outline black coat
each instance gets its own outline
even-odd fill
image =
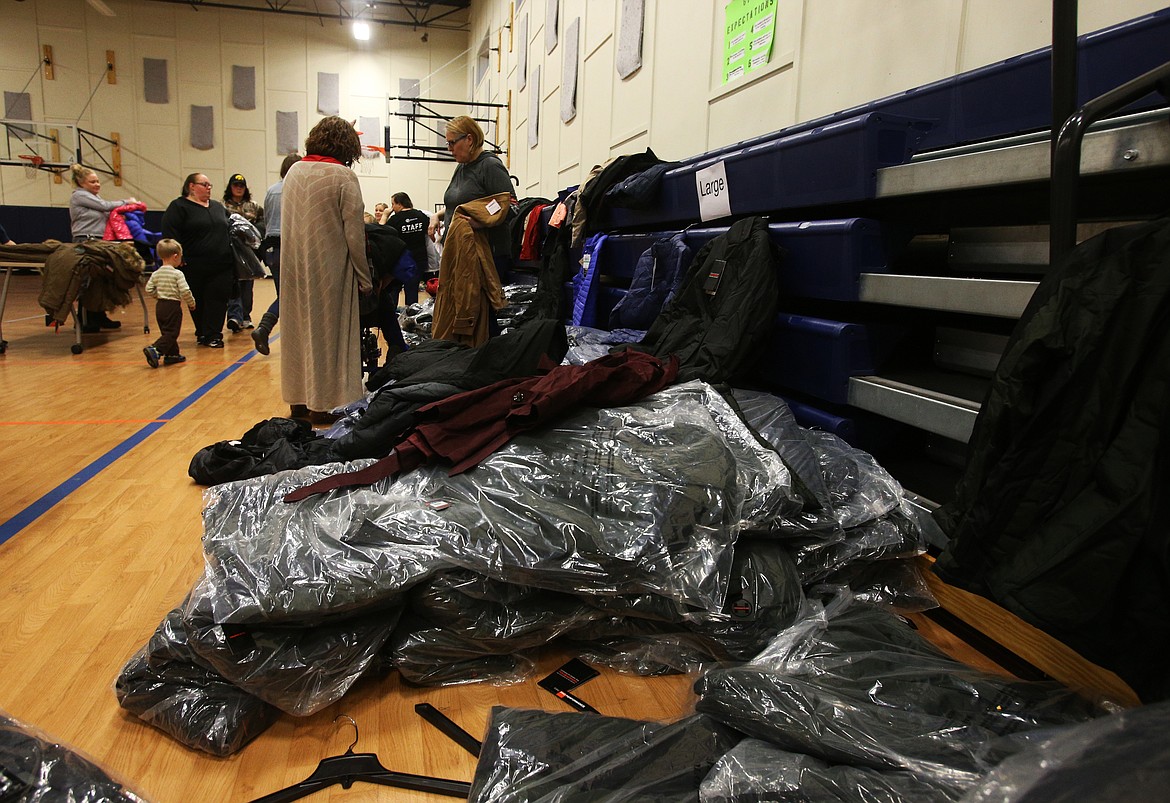
[[[758,216],[735,222],[727,232],[709,242],[698,252],[673,299],[653,322],[641,344],[631,347],[663,357],[675,353],[680,359],[679,382],[701,379],[710,383],[725,382],[744,366],[754,348],[773,325],[779,297],[779,248],[770,241],[766,221]],[[710,278],[717,271],[718,280]]]
[[[1170,649],[1170,493],[1170,304],[1170,217],[1106,232],[1080,245],[1064,265],[1056,266],[1041,283],[1010,340],[976,422],[968,464],[953,501],[935,515],[951,539],[935,570],[951,583],[986,596],[1075,649],[1089,659],[1120,674],[1146,701],[1170,697],[1170,677],[1163,658]]]

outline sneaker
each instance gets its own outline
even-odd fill
[[[255,328],[253,322],[249,319],[245,319],[242,323],[243,328],[246,329],[251,330]]]
[[[172,365],[185,362],[187,358],[182,355],[168,355],[163,357],[163,365]]]
[[[269,331],[263,328],[253,329],[251,335],[256,351],[262,355],[270,355],[270,347],[268,339]]]
[[[243,328],[241,323],[238,319],[232,318],[227,318],[227,328],[233,333],[238,333]]]
[[[148,346],[143,349],[144,355],[149,366],[153,369],[158,368],[160,363],[160,355],[156,348],[152,346]]]
[[[224,348],[224,340],[216,338],[206,341],[204,345],[210,348],[216,349],[220,349]]]

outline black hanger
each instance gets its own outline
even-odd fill
[[[482,750],[482,743],[429,703],[419,703],[415,705],[415,712],[472,755],[478,758]]]
[[[355,739],[343,755],[330,757],[321,760],[316,769],[309,777],[298,783],[256,799],[251,803],[278,803],[300,799],[320,790],[337,784],[348,790],[356,782],[390,786],[439,794],[466,799],[470,792],[470,783],[386,770],[375,753],[354,753],[353,749],[359,741],[358,724],[350,717],[342,714],[333,721],[343,718],[348,719],[355,729]]]

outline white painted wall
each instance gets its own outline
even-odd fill
[[[340,73],[342,115],[387,117],[386,98],[398,93],[398,79],[430,77],[421,89],[425,96],[510,104],[500,118],[519,195],[553,195],[611,156],[652,148],[663,159],[683,158],[1045,46],[1050,40],[1050,0],[778,0],[778,25],[772,60],[764,72],[724,87],[719,72],[723,3],[719,0],[646,0],[643,67],[623,81],[614,69],[622,0],[559,0],[558,45],[546,53],[545,29],[550,0],[473,0],[470,34],[430,31],[428,44],[410,29],[374,26],[371,42],[355,43],[346,27],[307,18],[123,0],[106,0],[118,16],[100,17],[82,0],[5,0],[0,7],[0,89],[31,92],[34,118],[51,122],[75,122],[98,133],[120,132],[126,185],[102,190],[107,199],[133,194],[159,210],[171,201],[186,173],[202,170],[221,189],[228,174],[243,172],[255,190],[275,181],[282,156],[275,149],[275,110],[300,112],[302,139],[316,119],[316,72]],[[448,163],[369,160],[358,166],[368,207],[403,189],[423,208],[440,201],[451,171]],[[40,176],[30,181],[19,167],[1,167],[0,204],[66,206],[70,187]],[[1091,31],[1164,7],[1154,0],[1080,0],[1079,31]],[[560,122],[564,35],[573,18],[581,18],[576,118]],[[171,103],[160,106],[143,102],[142,58],[163,58],[169,62]],[[191,104],[215,106],[215,148],[209,152],[189,148],[187,124]],[[257,68],[257,110],[231,109],[231,67],[235,64]],[[53,45],[57,78],[48,82],[39,75],[41,44]],[[540,71],[540,97],[533,101],[534,80],[519,88],[520,49],[526,49],[528,76]],[[102,83],[106,49],[117,54],[118,84]],[[539,109],[539,144],[528,147],[528,129],[531,108]],[[477,54],[486,40],[489,66],[476,82]],[[521,22],[526,16],[527,42],[518,41]]]
[[[423,96],[464,98],[467,80],[463,58],[439,70],[467,48],[466,33],[431,30],[424,44],[420,32],[398,26],[373,26],[370,42],[355,42],[347,25],[304,17],[171,5],[133,0],[107,0],[116,17],[99,16],[82,0],[5,0],[0,7],[0,90],[30,92],[36,121],[72,123],[105,136],[118,131],[123,145],[123,187],[103,176],[103,198],[136,197],[153,209],[162,209],[178,194],[183,177],[197,171],[208,175],[219,198],[228,175],[243,172],[259,202],[267,186],[276,180],[283,154],[276,151],[275,111],[298,111],[301,143],[317,119],[317,72],[340,74],[340,114],[346,118],[376,117],[405,134],[405,123],[388,115],[386,98],[399,94],[399,78],[427,79],[421,88]],[[368,209],[397,191],[407,191],[420,209],[440,201],[451,170],[449,164],[364,158],[357,167]],[[46,173],[29,180],[20,167],[0,167],[0,205],[68,206],[70,180],[56,185]],[[170,103],[150,105],[144,101],[142,58],[167,60]],[[190,105],[214,106],[215,148],[203,152],[189,147]],[[235,110],[231,104],[232,65],[256,68],[256,110]],[[52,45],[55,80],[45,80],[39,68],[42,44]],[[118,82],[111,86],[104,81],[106,50],[115,52]]]
[[[561,38],[575,16],[582,19],[576,118],[565,124],[559,119],[563,42],[546,54],[544,29],[551,0],[479,0],[473,5],[471,41],[503,34],[502,57],[478,87],[469,72],[468,81],[478,101],[512,103],[510,169],[519,178],[520,194],[552,197],[558,189],[578,183],[592,166],[610,157],[651,147],[661,159],[681,159],[1049,45],[1051,38],[1050,0],[778,0],[776,39],[769,67],[737,84],[723,86],[720,73],[724,3],[720,0],[646,0],[642,69],[623,81],[614,67],[622,0],[559,0],[558,34]],[[1078,30],[1083,34],[1165,7],[1154,0],[1080,0]],[[531,87],[519,89],[519,49],[526,48],[528,73],[540,66],[542,95],[538,147],[527,147]],[[513,37],[527,16],[528,42]]]

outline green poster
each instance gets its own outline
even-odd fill
[[[738,79],[766,65],[770,59],[775,33],[777,0],[728,0],[725,9],[725,28],[723,62],[723,83]]]

